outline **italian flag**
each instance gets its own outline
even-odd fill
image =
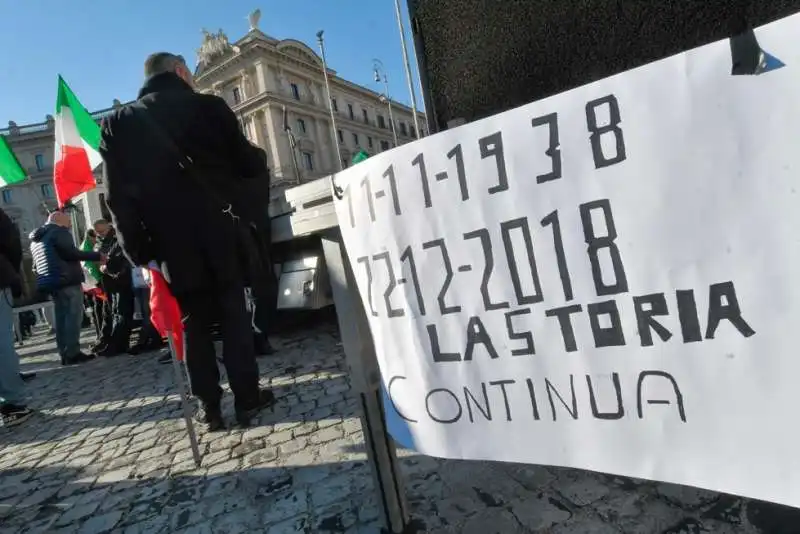
[[[55,146],[54,185],[59,207],[63,207],[70,200],[80,194],[96,187],[93,171],[103,161],[98,150],[101,138],[100,127],[80,102],[61,76],[59,76],[55,123]]]
[[[24,181],[26,174],[10,147],[5,137],[0,135],[0,187]]]

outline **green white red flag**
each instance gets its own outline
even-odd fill
[[[0,136],[0,187],[23,181],[26,177],[26,173],[11,149],[9,144],[4,136]]]
[[[55,146],[54,185],[59,206],[62,207],[73,198],[96,187],[93,171],[103,161],[98,151],[101,138],[100,128],[91,115],[80,102],[64,80],[59,75],[55,123]]]

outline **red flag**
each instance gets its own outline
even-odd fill
[[[99,299],[104,301],[108,301],[107,295],[103,292],[101,288],[96,287],[85,290],[88,295]]]
[[[180,361],[184,360],[183,332],[182,315],[177,301],[171,293],[168,285],[162,274],[158,270],[150,269],[151,278],[150,299],[151,322],[162,337],[171,336],[176,353],[176,357]]]

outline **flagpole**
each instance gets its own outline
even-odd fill
[[[186,387],[182,367],[177,352],[173,338],[173,331],[167,331],[167,338],[172,359],[176,383],[180,395],[184,418],[195,464],[199,468],[201,464],[201,457],[196,434],[189,406],[189,401],[186,392]]]
[[[317,34],[318,43],[320,48],[324,78],[326,89],[331,122],[332,139],[337,156],[338,163],[338,167],[340,171],[344,170],[344,163],[342,160],[341,150],[339,145],[335,115],[333,108],[333,102],[330,89],[325,51],[323,33],[324,35],[324,30],[320,30]]]
[[[414,126],[417,139],[421,138],[420,133],[417,109],[417,104],[407,48],[406,43],[404,27],[402,19],[400,4],[400,0],[395,0],[395,4],[396,16],[399,28],[401,45],[402,49],[409,92],[410,92]]]
[[[381,83],[381,73],[383,76],[382,80],[384,84],[384,95],[380,96],[380,101],[388,104],[389,119],[395,147],[399,146],[396,125],[394,119],[392,103],[389,93],[388,77],[382,62],[378,59],[373,59],[374,79],[377,83]]]
[[[296,141],[288,123],[288,115],[286,106],[284,104],[283,109],[283,124],[284,132],[286,133],[289,146],[291,153],[293,167],[298,184],[301,184],[301,176],[297,159]]]

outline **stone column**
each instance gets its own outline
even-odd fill
[[[266,149],[265,129],[264,110],[260,109],[253,113],[252,117],[253,117],[254,141],[259,147]]]
[[[254,83],[257,94],[260,94],[267,91],[267,71],[266,67],[263,62],[259,61],[255,63],[255,83]]]
[[[280,127],[282,123],[282,109],[269,104],[265,110],[265,119],[267,135],[268,135],[267,145],[273,172],[275,172],[276,177],[285,177],[291,175],[291,161],[288,149],[283,142],[285,135],[279,135]]]

